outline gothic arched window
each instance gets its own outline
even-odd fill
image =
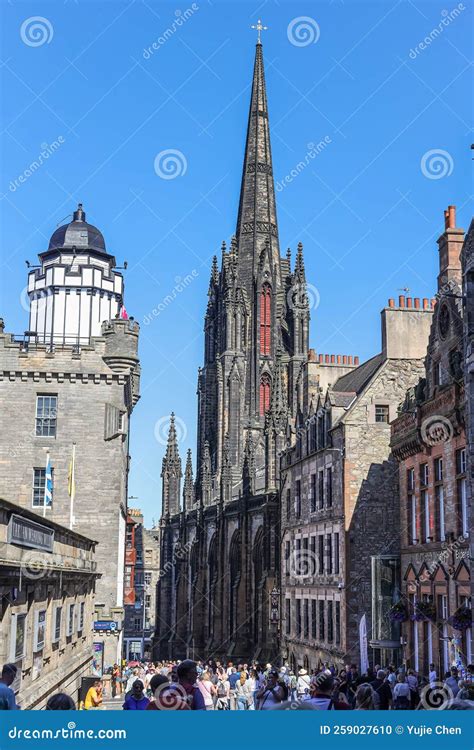
[[[270,355],[271,345],[271,289],[269,284],[264,284],[261,290],[260,297],[260,355]]]
[[[270,407],[270,399],[271,383],[269,375],[266,373],[262,375],[260,382],[260,415],[263,417]]]

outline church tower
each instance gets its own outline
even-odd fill
[[[268,460],[276,461],[276,457],[267,456],[269,424],[274,430],[277,407],[279,427],[296,417],[297,399],[295,392],[302,364],[307,356],[309,315],[302,245],[298,246],[295,269],[292,274],[290,254],[280,257],[267,98],[262,47],[260,40],[256,49],[236,231],[229,248],[223,243],[220,270],[215,256],[212,264],[205,322],[205,360],[198,379],[198,466],[196,502],[203,496],[203,474],[206,442],[209,450],[211,475],[211,504],[220,497],[225,455],[229,457],[232,468],[232,499],[243,493],[243,470],[249,443],[253,445],[256,470],[252,490],[254,494],[274,490],[276,476],[269,483],[265,468]],[[274,391],[282,394],[282,398],[273,398]]]

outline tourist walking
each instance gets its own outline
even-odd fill
[[[279,674],[277,670],[270,669],[267,674],[267,677],[263,687],[257,692],[257,697],[258,705],[255,707],[259,710],[269,710],[273,708],[284,700],[284,693],[282,687],[278,683]]]
[[[3,667],[0,679],[0,710],[17,710],[18,708],[16,703],[15,694],[11,687],[11,686],[15,679],[17,672],[17,668],[15,664],[7,663]]]
[[[150,701],[144,694],[144,685],[142,681],[137,679],[133,684],[131,692],[127,696],[123,705],[123,710],[146,710],[147,707]]]

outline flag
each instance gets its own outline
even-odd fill
[[[72,448],[72,453],[70,462],[69,466],[68,477],[68,493],[70,497],[70,523],[69,528],[72,529],[74,522],[74,514],[73,516],[74,509],[75,487],[75,453],[76,445],[77,444],[73,443]]]
[[[368,648],[367,627],[366,616],[365,614],[360,618],[359,630],[360,658],[361,674],[366,674],[369,666],[368,657]]]
[[[122,306],[120,312],[120,318],[126,320],[130,319],[126,310],[125,306]]]
[[[46,458],[45,479],[44,507],[44,508],[52,506],[53,484],[52,471],[49,451]]]

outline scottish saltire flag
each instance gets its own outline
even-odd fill
[[[45,480],[45,484],[44,507],[51,507],[52,503],[53,484],[51,464],[49,452],[46,459]]]

